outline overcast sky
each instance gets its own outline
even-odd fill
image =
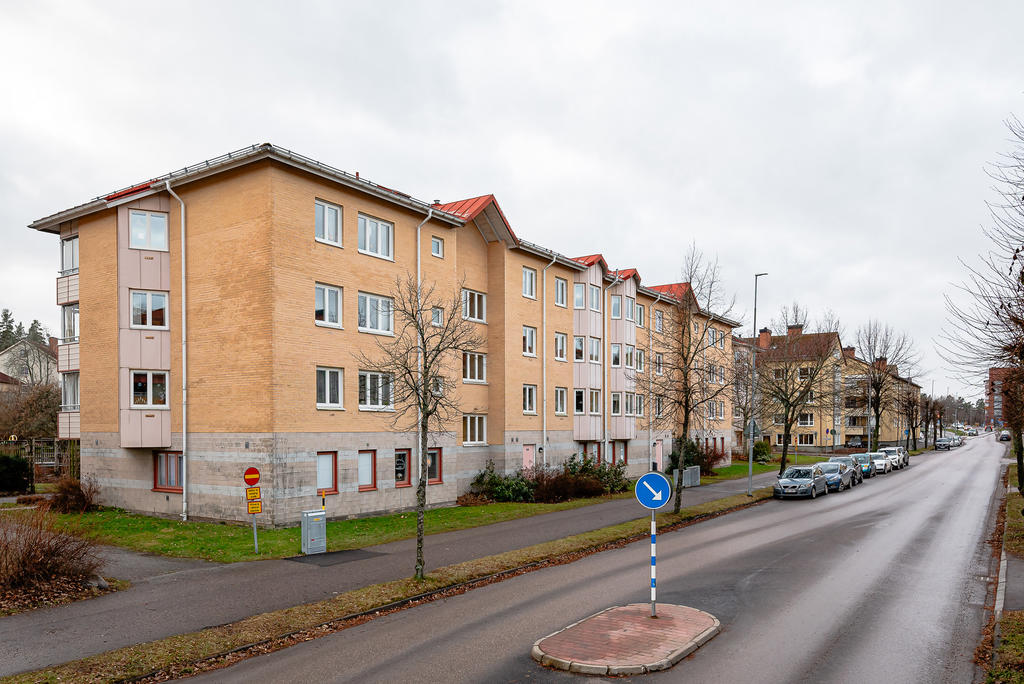
[[[726,288],[737,295],[736,316],[750,333],[753,273],[760,271],[759,324],[795,299],[816,315],[829,308],[842,319],[848,345],[863,322],[875,317],[913,336],[923,356],[920,384],[980,397],[981,385],[961,385],[933,347],[945,319],[943,295],[964,274],[957,257],[972,261],[987,248],[979,229],[988,222],[985,200],[994,198],[984,166],[1008,148],[1004,119],[1024,112],[1024,54],[1018,37],[1024,22],[1023,2],[732,2],[726,3],[476,2],[19,2],[0,0],[0,307],[60,330],[54,291],[59,258],[57,238],[26,229],[27,223],[102,194],[253,143],[271,142],[426,200],[452,200],[493,192],[519,236],[572,256],[602,252],[612,267],[637,267],[646,285],[678,281],[683,254],[691,243],[720,260]]]

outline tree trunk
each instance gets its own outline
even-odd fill
[[[788,423],[784,428],[784,435],[780,465],[779,476],[781,476],[785,470],[787,463],[788,448],[791,434],[791,428]]]
[[[681,472],[683,465],[683,453],[680,453],[675,474],[675,494],[673,508],[673,513],[679,514],[681,506]],[[688,442],[689,416],[689,411],[684,411],[683,422],[683,435],[682,448],[684,453]]]
[[[423,556],[424,522],[428,473],[428,458],[427,454],[428,430],[428,419],[422,418],[420,426],[421,437],[420,442],[420,475],[417,485],[416,505],[417,523],[416,559],[415,570],[415,579],[420,580],[424,579],[424,560]],[[420,414],[425,416],[425,412]]]
[[[1012,448],[1015,456],[1017,467],[1017,483],[1018,491],[1024,491],[1024,442],[1020,431],[1012,430]]]

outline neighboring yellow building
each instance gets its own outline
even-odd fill
[[[577,452],[625,464],[637,476],[669,450],[673,427],[651,419],[654,398],[637,390],[637,374],[657,372],[651,360],[637,355],[647,327],[671,313],[672,295],[642,286],[637,271],[611,271],[601,256],[570,258],[518,238],[492,195],[445,204],[425,202],[268,144],[252,146],[102,197],[34,222],[30,228],[60,235],[63,261],[56,291],[65,326],[57,361],[68,395],[59,420],[61,438],[81,438],[83,474],[96,477],[104,503],[147,513],[245,520],[242,472],[251,465],[260,468],[264,523],[294,524],[303,510],[320,507],[319,491],[326,491],[329,516],[350,516],[413,508],[417,478],[416,436],[392,425],[387,382],[359,367],[360,354],[372,354],[377,341],[394,333],[388,296],[397,278],[420,270],[424,282],[453,287],[463,281],[463,317],[478,325],[487,343],[463,359],[461,381],[453,382],[463,414],[430,438],[429,504],[452,504],[490,458],[505,472],[534,464],[558,464]],[[699,426],[726,454],[732,445],[724,422],[732,407],[726,403]],[[730,322],[717,320],[723,355],[729,355]]]

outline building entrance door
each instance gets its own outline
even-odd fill
[[[532,444],[523,444],[523,469],[533,468],[535,461],[535,457],[536,445]]]

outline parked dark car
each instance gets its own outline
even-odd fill
[[[857,460],[852,456],[834,456],[829,458],[829,462],[836,462],[844,464],[852,470],[853,478],[852,476],[851,485],[854,486],[863,483],[865,475],[863,470]]]
[[[841,492],[852,486],[853,472],[845,463],[827,462],[820,464],[820,468],[825,475],[828,488],[831,491]]]
[[[775,498],[798,497],[807,497],[814,498],[819,494],[828,494],[828,485],[825,475],[820,465],[789,466],[775,484],[773,494]]]
[[[1009,431],[1005,430],[1000,432],[999,441],[1011,441],[1011,436]]]
[[[936,450],[945,450],[950,451],[952,442],[950,438],[943,437],[937,439],[934,445]]]
[[[873,477],[877,474],[873,459],[868,453],[860,453],[858,454],[853,454],[852,456],[860,466],[861,472],[865,478],[869,478]]]
[[[865,446],[860,436],[855,436],[850,438],[849,438],[845,445],[846,448],[862,448]]]

